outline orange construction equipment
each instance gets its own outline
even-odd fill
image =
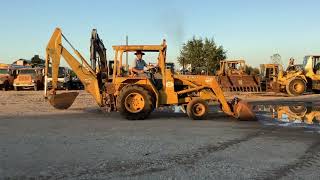
[[[261,92],[260,79],[258,75],[248,75],[246,72],[246,65],[244,60],[226,60],[224,61],[220,61],[220,68],[217,74],[218,81],[221,86],[222,89],[227,92]]]
[[[16,68],[13,67],[7,64],[4,64],[0,63],[0,88],[4,91],[6,91],[12,88],[13,87],[13,83],[14,79],[16,76]]]
[[[55,89],[57,85],[57,74],[61,56],[63,57],[85,86],[86,91],[92,95],[100,107],[104,107],[110,111],[118,111],[129,120],[146,119],[155,108],[165,106],[178,105],[186,107],[188,116],[192,119],[205,119],[208,113],[208,102],[216,102],[220,104],[222,111],[228,115],[244,120],[251,120],[255,118],[250,106],[245,102],[236,98],[231,102],[227,101],[219,84],[214,76],[190,75],[176,75],[172,73],[172,69],[166,66],[166,56],[167,46],[165,40],[159,45],[128,45],[112,46],[115,54],[113,67],[104,68],[104,67],[93,69],[77,50],[71,46],[78,59],[72,55],[67,50],[62,44],[62,38],[69,42],[63,35],[58,27],[54,32],[49,42],[46,50],[47,54],[46,63],[46,73],[49,66],[49,62],[51,62],[52,68],[52,86],[53,88],[50,92],[46,91],[46,95],[49,99],[52,105],[58,108],[68,108],[72,103],[76,94],[72,94],[68,101],[66,98],[69,94],[56,94]],[[136,53],[134,52],[153,53],[158,53],[158,61],[157,66],[148,67],[144,73],[138,75],[131,72],[133,71],[125,71],[127,64],[123,64],[123,55],[127,53]],[[109,64],[101,61],[98,57],[95,62],[98,64]],[[107,76],[110,74],[105,69],[113,70],[112,77]],[[103,48],[97,51],[104,51]]]

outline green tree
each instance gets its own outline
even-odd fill
[[[251,67],[253,66],[246,65],[246,71],[245,69],[246,74],[251,75],[259,75],[260,73],[260,72],[259,68]]]
[[[38,56],[40,55],[33,55],[35,56],[31,58],[31,62],[32,66],[40,66],[45,64],[45,60],[42,59]]]
[[[222,60],[226,59],[226,52],[223,48],[222,46],[218,46],[214,41],[213,39],[205,38],[205,39],[193,37],[192,39],[187,41],[183,46],[181,51],[180,52],[180,56],[178,57],[178,61],[181,66],[188,64],[191,64],[192,68],[194,68],[198,72],[203,70],[208,71],[209,74],[213,74],[219,67],[219,61]]]

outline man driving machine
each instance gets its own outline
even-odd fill
[[[142,51],[138,50],[137,52],[136,50],[135,56],[136,54],[136,59],[134,61],[132,65],[132,72],[136,74],[143,74],[144,72],[144,67],[147,67],[148,66],[146,62],[142,59],[143,55],[145,55]]]

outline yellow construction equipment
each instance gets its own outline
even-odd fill
[[[13,87],[13,83],[14,79],[16,76],[16,68],[13,67],[13,66],[6,64],[0,63],[0,89],[3,89],[1,90],[6,91],[12,88]]]
[[[261,64],[260,67],[261,85],[262,91],[271,92],[278,92],[280,91],[279,87],[280,87],[278,83],[277,84],[278,73],[279,75],[280,65],[278,64]]]
[[[262,64],[261,63],[260,68],[262,79],[263,89],[266,89],[266,91],[280,92],[284,92],[288,94],[290,96],[298,96],[303,94],[307,89],[308,79],[305,73],[306,71],[299,65],[295,65],[285,71],[282,66],[283,65],[277,64]]]
[[[288,67],[285,71],[281,65],[277,64],[264,64],[260,65],[263,78],[268,81],[268,83],[265,81],[265,87],[268,88],[270,87],[275,88],[271,91],[281,91],[286,93],[291,96],[298,96],[302,94],[307,91],[313,91],[317,93],[320,92],[320,55],[309,55],[305,57],[302,65],[292,65]],[[272,74],[268,74],[268,72],[272,72]],[[267,76],[272,76],[271,79]],[[271,80],[267,80],[268,78]]]
[[[31,88],[37,91],[42,88],[43,88],[44,84],[43,73],[43,69],[38,67],[36,68],[27,67],[25,68],[21,68],[17,70],[17,75],[13,83],[14,89],[15,91],[19,91],[21,89],[29,89]]]
[[[307,88],[308,88],[318,93],[320,90],[320,55],[309,55],[304,57],[303,65],[305,77],[307,80]]]
[[[255,116],[250,107],[246,102],[236,98],[230,102],[227,101],[219,85],[214,76],[189,75],[173,75],[171,68],[166,67],[166,55],[167,47],[165,39],[161,45],[128,45],[112,46],[115,53],[112,67],[105,68],[106,58],[100,56],[96,62],[102,67],[94,69],[89,64],[75,48],[70,44],[77,58],[72,55],[62,44],[62,38],[69,43],[59,28],[56,28],[50,40],[46,49],[47,54],[46,61],[46,75],[50,62],[52,67],[52,85],[53,89],[50,92],[46,91],[46,95],[53,106],[57,108],[64,109],[70,107],[78,93],[68,94],[56,94],[58,69],[61,56],[63,57],[85,86],[86,91],[90,93],[100,107],[105,107],[110,111],[118,111],[128,119],[135,120],[147,118],[154,109],[162,106],[181,105],[186,107],[188,116],[193,119],[204,119],[208,113],[208,101],[215,101],[220,103],[222,111],[228,115],[244,120],[253,120]],[[147,70],[143,76],[138,76],[128,71],[124,70],[127,64],[123,64],[123,54],[130,53],[137,51],[148,53],[158,53],[158,65]],[[106,69],[113,72],[111,78]],[[97,51],[105,51],[105,49],[101,48]],[[104,53],[100,52],[98,55]],[[95,51],[90,53],[96,53]]]
[[[261,90],[260,84],[260,80],[258,75],[250,75],[246,73],[246,65],[244,60],[227,60],[223,61],[220,61],[220,68],[216,74],[218,79],[218,81],[224,91],[228,91],[233,92],[231,91],[240,92],[260,92]]]

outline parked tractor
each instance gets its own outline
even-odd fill
[[[268,90],[278,92],[284,92],[291,96],[298,96],[303,94],[304,92],[309,91],[320,92],[320,56],[309,55],[311,56],[305,56],[304,60],[302,65],[296,64],[298,65],[292,65],[285,70],[283,69],[282,65],[276,64],[263,64],[260,66],[262,78],[262,83],[264,87]]]
[[[240,92],[260,92],[261,90],[260,84],[260,80],[258,75],[250,75],[246,73],[246,65],[244,60],[227,60],[225,61],[220,61],[220,68],[217,72],[216,74],[218,79],[218,81],[224,91],[226,91],[233,92],[231,91]]]
[[[281,65],[277,64],[261,64],[260,67],[261,85],[262,91],[271,92],[278,92],[280,91],[279,87],[280,87],[278,83],[277,83],[279,71]]]

